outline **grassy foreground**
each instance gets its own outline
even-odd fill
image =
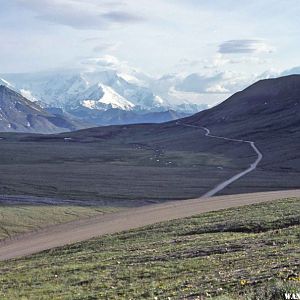
[[[82,218],[92,217],[103,213],[112,211],[117,209],[105,207],[98,207],[66,206],[44,205],[0,205],[0,240],[22,233],[28,232],[48,226],[76,220]]]
[[[26,258],[0,263],[0,299],[208,299],[212,298],[223,299],[284,299],[284,292],[300,292],[299,272],[300,268],[300,199],[283,199],[283,200],[208,213],[193,217],[159,224],[100,238],[45,252]]]

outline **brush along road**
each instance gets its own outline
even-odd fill
[[[5,260],[33,254],[41,251],[74,243],[107,234],[111,234],[161,222],[181,218],[188,217],[206,212],[263,202],[278,199],[294,197],[300,197],[300,190],[288,190],[290,191],[266,192],[262,193],[242,194],[212,197],[213,198],[205,197],[195,199],[171,202],[136,208],[132,208],[121,212],[108,214],[97,217],[86,219],[49,227],[39,231],[21,235],[11,239],[5,240],[0,243],[0,260]]]

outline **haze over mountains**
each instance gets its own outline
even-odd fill
[[[51,115],[68,121],[71,126],[65,124],[63,128],[67,130],[73,130],[100,125],[111,125],[143,123],[160,123],[185,117],[190,114],[203,110],[205,106],[184,102],[175,104],[165,95],[164,99],[151,91],[155,90],[161,94],[175,84],[172,77],[161,78],[159,83],[146,84],[146,76],[137,73],[136,76],[120,74],[114,70],[97,72],[85,72],[77,73],[73,71],[67,71],[63,73],[15,74],[6,75],[6,79],[0,79],[0,84],[18,92],[31,101],[28,101],[17,94],[13,94],[2,88],[2,98],[9,94],[10,98],[34,107],[38,107],[43,116]],[[207,126],[214,130],[236,136],[240,136],[255,132],[263,134],[272,130],[280,130],[299,124],[299,107],[300,75],[294,75],[274,79],[262,80],[256,83],[242,91],[235,94],[221,104],[187,118],[188,122],[197,123]],[[23,120],[21,126],[9,126],[10,123],[18,123],[19,118],[11,121],[7,113],[3,131],[16,131],[35,132],[33,127],[29,128]],[[189,83],[190,88],[195,87],[194,76],[189,76],[180,83],[184,85],[191,80],[193,84]],[[2,99],[2,109],[7,110],[8,104],[8,99]],[[44,132],[41,126],[36,132],[50,133],[51,129],[47,125]],[[59,132],[64,131],[56,128],[52,132]]]
[[[173,79],[165,78],[155,80],[140,73],[128,74],[113,70],[107,69],[99,71],[84,71],[74,70],[27,74],[4,74],[0,75],[0,83],[18,92],[30,100],[38,103],[41,107],[49,109],[58,108],[80,119],[85,122],[97,125],[103,125],[148,122],[158,122],[167,121],[193,114],[208,107],[206,105],[196,104],[186,99],[178,99],[170,94],[170,90],[175,83]]]
[[[188,73],[181,72],[169,74],[159,77],[153,77],[132,67],[112,56],[107,55],[91,61],[87,60],[85,65],[71,69],[60,69],[47,72],[0,74],[0,84],[16,91],[31,101],[36,102],[43,108],[51,113],[72,117],[92,126],[145,123],[157,123],[169,121],[191,115],[203,110],[227,98],[235,92],[243,89],[250,83],[260,79],[280,76],[280,73],[272,72],[267,72],[247,78],[241,77],[229,71],[220,72]],[[282,72],[284,76],[300,70],[296,68]]]

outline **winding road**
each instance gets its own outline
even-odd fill
[[[248,168],[216,186],[200,198],[178,201],[174,201],[165,203],[127,209],[120,212],[103,215],[95,217],[52,226],[33,232],[13,237],[0,242],[0,261],[26,256],[45,250],[90,239],[91,238],[133,229],[160,222],[193,216],[201,213],[246,205],[291,197],[300,197],[300,190],[281,191],[231,195],[211,197],[222,190],[226,187],[240,178],[256,169],[263,156],[253,141],[233,139],[220,136],[211,135],[208,128],[194,125],[184,124],[177,122],[178,125],[199,128],[205,131],[205,136],[211,138],[222,139],[234,142],[246,143],[250,145],[258,157]]]
[[[255,170],[262,159],[263,158],[263,154],[261,152],[257,147],[253,141],[244,140],[238,139],[234,139],[210,134],[210,130],[208,128],[204,127],[177,122],[176,124],[179,125],[188,127],[197,128],[203,130],[205,130],[205,136],[210,137],[210,138],[221,139],[234,142],[245,143],[249,144],[257,155],[257,159],[245,170],[237,174],[225,181],[219,184],[215,187],[203,195],[203,197],[210,197],[215,195],[231,184],[247,174]]]

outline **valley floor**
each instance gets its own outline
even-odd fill
[[[83,131],[67,134],[50,136],[5,134],[1,142],[0,153],[0,195],[19,195],[91,201],[99,201],[98,205],[118,205],[123,200],[126,207],[128,201],[149,203],[192,198],[201,196],[221,182],[246,169],[257,157],[247,145],[232,145],[225,142],[208,139],[200,129],[181,127],[161,128],[157,125],[144,125],[147,129],[139,128],[116,127],[91,129],[87,132]],[[193,139],[193,144],[184,141]],[[65,137],[72,139],[66,142]]]
[[[0,195],[18,195],[77,200],[94,203],[99,206],[130,206],[200,197],[222,182],[247,169],[257,159],[257,155],[248,144],[207,137],[204,130],[173,123],[165,124],[149,124],[103,127],[56,135],[1,134],[0,161]],[[293,137],[293,144],[283,137],[267,143],[260,137],[253,136],[248,139],[253,140],[264,156],[255,170],[224,189],[218,194],[230,194],[292,189],[299,188],[300,171],[297,136]],[[224,128],[216,133],[212,130],[212,134],[231,137],[231,133]],[[288,144],[291,151],[286,150]],[[247,136],[241,137],[246,140]]]

